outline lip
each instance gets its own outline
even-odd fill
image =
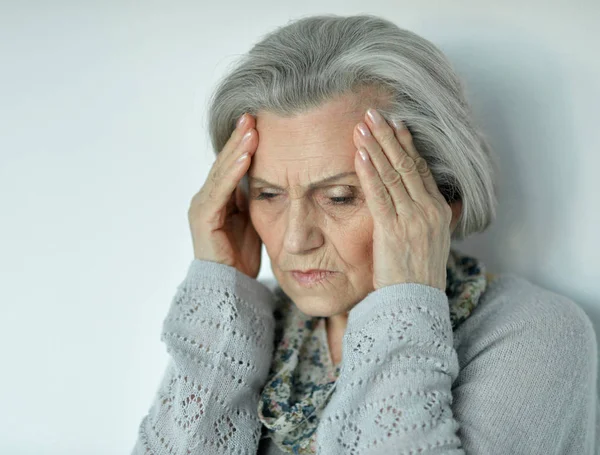
[[[331,272],[331,271],[323,269],[308,269],[306,270],[291,270],[291,272],[306,274],[312,273],[323,272]]]
[[[333,276],[336,272],[331,271],[327,270],[317,270],[313,269],[306,272],[295,270],[290,272],[293,277],[299,284],[303,286],[308,287],[312,286],[321,282],[326,278]]]

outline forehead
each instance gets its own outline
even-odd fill
[[[258,177],[277,184],[306,186],[311,181],[321,179],[340,172],[354,171],[354,156],[356,149],[353,139],[353,130],[358,122],[363,121],[366,110],[369,106],[360,104],[355,97],[345,96],[329,102],[319,107],[293,117],[286,118],[267,111],[260,111],[256,116],[256,127],[259,137],[258,146],[248,173],[250,177]]]

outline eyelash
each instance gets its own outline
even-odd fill
[[[356,197],[353,196],[349,197],[340,197],[328,198],[331,200],[336,202],[333,202],[329,205],[353,205]],[[262,192],[254,199],[259,200],[272,200],[274,196],[277,196],[277,194],[271,193],[266,193]]]

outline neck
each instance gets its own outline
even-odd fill
[[[327,327],[328,331],[332,331],[337,333],[341,332],[343,334],[345,331],[347,324],[348,317],[348,313],[342,313],[340,314],[334,315],[327,318]]]
[[[331,316],[326,319],[327,336],[331,358],[335,366],[341,362],[342,352],[342,342],[347,324],[348,317],[348,313],[342,313],[342,314]]]

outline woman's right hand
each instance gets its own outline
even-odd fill
[[[239,183],[250,167],[251,160],[258,144],[258,134],[254,117],[248,114],[243,114],[244,124],[237,125],[223,149],[218,155],[202,188],[192,198],[188,212],[188,216],[192,237],[195,258],[225,264],[233,267],[253,278],[257,278],[260,267],[262,242],[250,220],[247,200]],[[245,154],[249,155],[240,162],[236,161]]]

